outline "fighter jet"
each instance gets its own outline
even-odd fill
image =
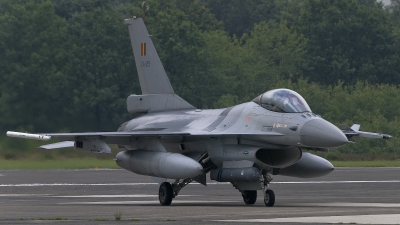
[[[365,132],[359,131],[359,124],[342,131],[330,122],[313,113],[304,98],[293,90],[285,89],[276,89],[265,92],[249,102],[222,109],[198,109],[177,95],[173,89],[144,23],[141,18],[132,17],[124,21],[128,28],[142,92],[141,95],[131,95],[127,97],[127,112],[141,115],[122,124],[116,132],[64,133],[32,134],[9,131],[7,136],[43,140],[48,140],[55,136],[63,142],[40,146],[40,148],[49,149],[72,147],[98,153],[112,153],[108,144],[117,144],[120,150],[115,159],[118,166],[135,173],[154,177],[160,184],[158,195],[161,205],[170,205],[173,199],[178,196],[181,189],[193,181],[206,185],[206,174],[210,173],[210,179],[219,182],[230,182],[241,194],[245,203],[252,206],[257,200],[257,190],[262,190],[265,206],[273,206],[275,202],[275,195],[270,186],[273,175],[279,175],[306,178],[322,176],[330,173],[334,168],[330,162],[318,156],[302,151],[309,150],[324,151],[350,143],[348,137],[360,136],[372,138],[391,138],[390,135]]]

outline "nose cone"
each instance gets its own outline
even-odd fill
[[[300,131],[302,144],[312,147],[325,147],[329,148],[334,147],[338,147],[344,145],[349,142],[347,138],[341,130],[329,122],[325,120],[321,119],[314,119],[309,121],[304,124]]]

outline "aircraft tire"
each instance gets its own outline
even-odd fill
[[[159,192],[159,200],[161,205],[166,206],[170,205],[172,201],[173,195],[173,190],[171,184],[168,182],[164,182],[160,185]]]
[[[270,189],[268,189],[265,194],[264,199],[265,206],[270,207],[274,206],[275,200],[275,196],[274,192]]]
[[[256,202],[257,198],[257,191],[255,190],[245,190],[244,192],[243,190],[242,196],[245,203],[246,204],[248,205],[252,205]]]

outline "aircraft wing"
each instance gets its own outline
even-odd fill
[[[28,139],[48,141],[53,137],[56,137],[64,142],[60,142],[41,146],[38,148],[49,149],[53,149],[69,147],[73,147],[80,148],[94,152],[99,153],[111,153],[111,150],[107,144],[130,144],[130,137],[156,137],[160,136],[183,135],[189,135],[189,133],[181,132],[139,131],[141,132],[96,132],[74,133],[56,133],[36,134],[8,131],[6,136]]]
[[[112,151],[106,144],[130,144],[130,139],[133,137],[153,137],[174,138],[179,137],[179,140],[185,139],[193,141],[205,140],[214,137],[232,137],[243,138],[253,140],[263,140],[263,137],[270,136],[282,136],[283,134],[276,132],[262,132],[262,131],[254,133],[216,133],[208,132],[194,133],[184,132],[162,131],[142,131],[120,132],[94,132],[72,133],[46,133],[36,134],[8,131],[6,136],[28,139],[48,141],[53,137],[57,137],[61,142],[40,146],[40,148],[47,149],[53,149],[69,147],[75,147],[89,150],[100,153],[108,153]]]
[[[38,134],[41,135],[53,137],[57,137],[61,139],[74,139],[80,137],[133,137],[147,136],[149,137],[154,136],[158,136],[179,135],[190,135],[190,133],[182,132],[176,132],[144,131],[136,131],[132,132],[94,132],[72,133],[56,133]]]
[[[114,138],[137,137],[151,137],[156,136],[185,135],[190,135],[190,133],[182,132],[169,132],[157,131],[123,132],[94,132],[72,133],[46,133],[36,134],[8,131],[6,136],[12,137],[29,139],[46,141],[51,139],[52,137],[56,137],[64,141],[75,141],[80,139],[89,138],[89,139],[98,138],[104,139],[109,138]]]
[[[148,137],[171,136],[185,136],[202,137],[206,138],[210,137],[231,136],[229,137],[250,136],[282,136],[283,134],[276,132],[267,132],[245,133],[212,133],[208,132],[200,133],[178,132],[164,131],[143,131],[121,132],[94,132],[72,133],[46,133],[36,134],[8,131],[6,136],[12,137],[46,141],[51,139],[52,137],[56,137],[61,140],[68,141],[75,141],[81,138],[107,138],[130,137]]]

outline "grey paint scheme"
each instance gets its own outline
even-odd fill
[[[201,174],[203,168],[200,163],[194,160],[179,154],[174,153],[166,152],[143,150],[132,150],[120,152],[117,158],[117,163],[120,167],[139,174],[144,174],[152,176],[161,177],[166,177],[174,179],[182,179],[190,177],[195,177]]]
[[[127,108],[128,112],[133,114],[136,113],[143,113],[161,111],[165,111],[179,109],[194,109],[194,107],[181,98],[175,94],[149,94],[147,95],[130,95],[127,99]]]
[[[281,175],[297,177],[304,178],[310,178],[320,176],[322,176],[332,171],[328,168],[332,165],[326,160],[321,160],[320,157],[314,155],[309,153],[303,153],[302,157],[298,162],[293,165],[284,168],[279,170],[279,174]]]
[[[128,25],[128,28],[131,39],[131,42],[133,50],[140,83],[143,94],[174,94],[174,92],[166,73],[158,56],[158,54],[153,44],[149,34],[142,20],[136,19],[127,19],[123,22]],[[146,43],[146,48],[144,56],[141,55],[141,43]],[[146,63],[150,62],[149,67],[140,65],[143,63]]]
[[[307,153],[303,153],[302,149],[326,150],[330,148],[342,146],[350,142],[345,135],[350,133],[354,136],[355,131],[343,132],[334,125],[311,112],[282,113],[267,110],[255,102],[248,102],[227,108],[202,110],[197,109],[175,94],[163,67],[142,19],[136,17],[124,20],[128,27],[143,95],[130,95],[127,99],[127,108],[130,113],[142,113],[142,115],[125,123],[115,132],[57,133],[41,134],[53,137],[57,137],[64,142],[41,146],[47,149],[71,146],[71,140],[76,148],[101,153],[109,152],[104,144],[117,144],[122,151],[116,157],[117,164],[123,168],[139,174],[167,178],[177,179],[174,185],[174,196],[189,182],[194,180],[205,184],[205,174],[212,170],[226,172],[232,176],[215,176],[219,179],[230,182],[244,194],[246,190],[255,190],[263,188],[266,194],[270,180],[269,175],[282,175],[307,178],[325,175],[333,170],[332,164],[320,157]],[[363,132],[363,136],[368,137],[369,132]],[[260,175],[260,182],[253,177]]]
[[[128,25],[128,28],[131,39],[132,46],[142,92],[143,95],[137,96],[132,95],[127,98],[127,108],[130,113],[140,113],[150,111],[161,111],[177,109],[192,109],[196,108],[175,94],[156,50],[145,25],[141,19],[127,19],[123,22]],[[142,42],[144,45],[144,55],[142,52]]]

